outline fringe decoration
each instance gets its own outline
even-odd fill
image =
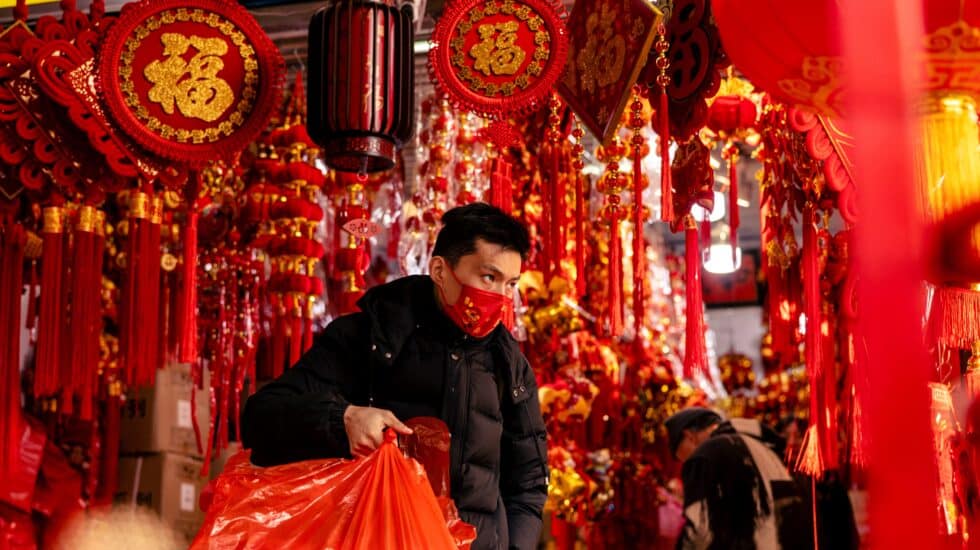
[[[561,262],[563,255],[564,241],[562,237],[565,221],[565,192],[561,175],[561,147],[556,143],[552,143],[550,156],[549,179],[552,188],[550,195],[551,202],[550,225],[550,257],[549,280],[561,273]]]
[[[634,209],[633,262],[633,298],[634,338],[637,343],[641,342],[641,335],[645,317],[644,297],[645,261],[644,209],[642,198],[644,177],[642,168],[643,148],[642,136],[638,133],[639,140],[633,139],[633,161]]]
[[[65,291],[64,276],[64,259],[66,243],[64,209],[58,205],[43,209],[42,244],[41,298],[38,325],[38,337],[36,359],[34,392],[36,397],[55,395],[58,390],[60,351],[65,343],[62,336],[64,316],[63,304]]]
[[[19,224],[8,222],[0,233],[0,339],[6,343],[0,350],[0,402],[3,411],[0,420],[0,440],[4,448],[0,453],[0,473],[4,479],[8,478],[7,472],[13,472],[20,457],[21,418],[20,351],[21,321],[21,304],[24,251],[27,239],[25,229]]]
[[[685,257],[686,261],[686,329],[684,367],[684,377],[693,381],[698,374],[708,379],[711,373],[708,369],[701,278],[701,253],[699,245],[698,230],[691,219],[691,226],[686,229]]]
[[[806,335],[805,344],[807,372],[810,378],[812,393],[815,380],[821,375],[823,359],[821,321],[822,300],[820,287],[819,246],[817,235],[815,214],[813,205],[806,205],[804,214],[802,264],[805,293],[804,302],[806,317]]]
[[[930,334],[941,343],[949,347],[961,349],[970,348],[974,342],[980,340],[980,292],[952,286],[936,286],[930,317]]]
[[[658,133],[660,140],[661,172],[661,220],[669,223],[674,220],[675,216],[673,201],[673,192],[670,155],[670,137],[668,107],[668,96],[665,84],[661,90],[658,113]]]
[[[121,389],[118,381],[110,385],[108,395],[105,404],[102,426],[102,439],[100,477],[101,482],[99,486],[96,499],[99,504],[110,504],[114,498],[118,483],[118,464],[120,441],[121,404],[120,394]]]

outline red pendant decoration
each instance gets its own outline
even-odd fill
[[[127,6],[109,32],[100,50],[98,73],[103,98],[114,121],[135,141],[153,153],[180,163],[199,165],[218,159],[227,159],[242,149],[262,131],[278,101],[284,66],[277,48],[247,11],[235,3],[220,0],[174,1],[145,1]]]
[[[432,36],[433,46],[429,53],[430,73],[437,86],[456,106],[491,118],[504,119],[511,114],[533,111],[545,101],[565,67],[569,40],[562,18],[563,10],[559,3],[548,0],[454,0],[447,7],[437,23]]]
[[[649,2],[642,0],[619,2],[608,0],[586,0],[576,2],[569,18],[569,39],[571,43],[567,66],[563,77],[558,86],[558,90],[589,130],[603,143],[609,142],[620,123],[620,118],[630,99],[633,87],[648,59],[658,26],[662,22],[663,14]]]
[[[388,170],[395,165],[395,151],[411,138],[415,129],[414,102],[413,28],[411,4],[399,6],[392,0],[379,1],[334,2],[316,13],[310,23],[308,88],[310,97],[307,124],[309,134],[323,149],[326,164],[337,170],[366,173]]]

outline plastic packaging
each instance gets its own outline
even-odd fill
[[[468,548],[476,536],[475,528],[461,521],[451,500],[444,494],[438,499],[422,465],[404,454],[395,444],[395,433],[388,431],[383,444],[371,455],[357,460],[331,459],[307,461],[265,468],[251,465],[246,450],[230,458],[223,473],[214,482],[205,522],[191,546],[192,550],[220,550],[266,548],[364,550],[415,548],[455,550]],[[428,463],[429,471],[439,476],[435,487],[448,489],[448,434],[444,424],[435,419],[415,419],[409,423],[416,431],[409,445]]]

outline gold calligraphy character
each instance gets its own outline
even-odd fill
[[[525,51],[516,44],[519,25],[518,21],[508,21],[503,23],[479,25],[478,30],[481,41],[473,46],[468,54],[475,59],[474,69],[481,72],[485,75],[514,75],[524,62],[526,55]]]
[[[595,93],[596,89],[605,87],[620,80],[625,61],[626,47],[625,38],[620,34],[613,34],[613,23],[617,15],[616,11],[610,11],[608,4],[603,4],[601,11],[597,13],[593,13],[586,19],[586,34],[588,38],[586,46],[580,51],[575,63],[581,75],[581,89],[586,92]]]
[[[210,122],[217,120],[233,103],[234,95],[230,85],[217,74],[225,67],[222,58],[229,50],[225,40],[218,38],[189,37],[175,33],[164,33],[161,38],[164,48],[163,54],[167,59],[152,61],[144,70],[145,77],[154,85],[148,92],[149,100],[159,104],[166,114],[173,114],[175,105],[182,115]],[[197,52],[188,62],[185,54],[192,48]]]

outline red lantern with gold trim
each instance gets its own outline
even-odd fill
[[[411,138],[414,130],[414,81],[412,8],[407,4],[400,6],[393,1],[374,2],[357,0],[339,0],[318,11],[311,21],[309,35],[308,108],[307,129],[313,140],[323,148],[326,163],[336,170],[365,173],[389,170],[395,165],[395,151]]]

